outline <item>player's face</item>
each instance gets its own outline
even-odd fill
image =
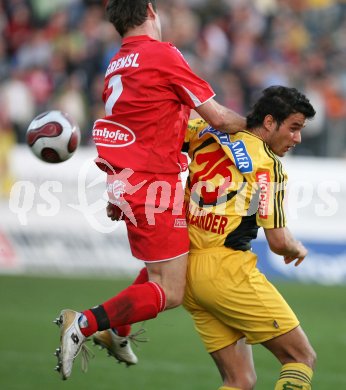
[[[304,115],[300,113],[292,114],[282,122],[280,126],[272,131],[268,141],[267,142],[271,150],[277,155],[281,157],[283,156],[291,149],[301,142],[301,131],[305,125],[306,120]]]

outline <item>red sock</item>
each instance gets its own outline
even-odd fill
[[[148,275],[147,268],[145,267],[143,268],[142,268],[136,278],[133,282],[132,285],[138,284],[142,284],[148,281]],[[122,326],[117,326],[115,329],[118,335],[122,337],[124,337],[128,336],[131,332],[131,325],[124,325]]]
[[[148,281],[149,280],[147,268],[145,267],[143,268],[142,268],[137,276],[133,282],[132,285],[137,284],[142,284]]]
[[[101,305],[83,312],[87,319],[88,323],[88,327],[81,328],[81,332],[87,337],[99,330],[103,330],[117,327],[155,318],[159,312],[164,310],[165,306],[165,294],[161,287],[156,282],[148,282],[141,284],[131,285],[116,296],[107,301]]]
[[[126,337],[130,335],[131,331],[131,325],[124,325],[122,326],[117,326],[115,329],[116,333],[121,337]]]

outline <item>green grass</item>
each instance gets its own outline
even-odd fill
[[[80,371],[79,358],[75,365],[72,377],[68,381],[62,382],[53,370],[57,359],[52,355],[58,344],[58,328],[51,322],[62,308],[71,308],[79,310],[94,306],[114,295],[128,284],[127,280],[101,280],[0,276],[0,305],[1,309],[0,322],[0,390],[63,389],[104,390],[108,389],[125,390],[215,390],[221,385],[217,371],[195,332],[188,314],[181,308],[160,314],[157,319],[146,322],[145,326],[150,342],[135,348],[140,360],[137,366],[128,368],[115,362],[114,358],[107,358],[105,352],[93,347],[95,358],[89,363],[89,372],[85,374]],[[277,286],[296,312],[318,355],[318,361],[314,382],[314,390],[346,389],[345,355],[346,351],[346,286],[329,287],[325,286],[278,283]],[[270,353],[260,346],[255,346],[254,351],[255,361],[258,379],[257,390],[268,390],[273,389],[280,367]]]

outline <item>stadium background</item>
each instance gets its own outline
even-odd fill
[[[141,264],[130,257],[123,224],[110,224],[105,217],[104,176],[93,165],[95,150],[90,141],[92,122],[103,113],[101,97],[105,67],[121,43],[109,22],[105,22],[102,1],[62,0],[0,0],[0,302],[1,306],[0,387],[6,389],[60,388],[61,384],[51,370],[55,359],[50,357],[57,340],[56,329],[50,329],[49,322],[63,306],[81,308],[98,303],[123,287]],[[298,87],[308,95],[318,112],[317,118],[303,130],[303,142],[284,161],[290,177],[287,199],[288,221],[292,231],[307,245],[310,252],[309,259],[298,268],[283,266],[281,259],[270,254],[261,235],[253,248],[259,255],[259,265],[284,294],[297,312],[319,355],[314,389],[346,388],[346,375],[343,365],[346,348],[346,287],[346,103],[346,2],[329,0],[184,0],[159,1],[165,40],[175,43],[197,73],[209,81],[215,90],[219,101],[244,115],[261,89],[274,83]],[[86,377],[77,371],[65,387],[82,386],[87,389],[164,388],[208,389],[217,388],[218,375],[195,334],[187,314],[180,308],[145,324],[151,341],[139,349],[141,365],[126,371],[97,354]],[[69,112],[78,122],[82,131],[82,146],[70,161],[52,167],[35,159],[24,143],[26,127],[36,114],[53,107]],[[263,390],[272,389],[279,365],[264,350],[254,348],[259,380],[257,388]]]

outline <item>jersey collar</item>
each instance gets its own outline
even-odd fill
[[[135,36],[131,36],[124,38],[123,39],[123,45],[134,42],[141,41],[155,41],[155,39],[150,37],[151,36],[145,35],[139,35]]]
[[[243,132],[254,137],[259,139],[263,142],[264,142],[262,138],[257,135],[246,129],[240,131]]]

